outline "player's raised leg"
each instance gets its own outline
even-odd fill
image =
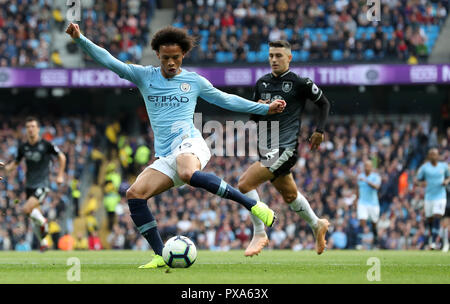
[[[39,208],[40,200],[35,196],[37,191],[41,191],[43,193],[39,196],[42,200],[45,196],[44,189],[27,189],[27,195],[29,196],[26,202],[23,206],[23,211],[26,216],[29,216],[32,221],[33,230],[40,244],[40,251],[44,251],[48,249],[48,244],[44,239],[48,233],[48,222],[41,212]]]
[[[282,175],[278,177],[272,182],[275,187],[283,197],[284,201],[289,205],[292,210],[308,223],[312,230],[316,241],[316,253],[321,254],[326,247],[326,242],[325,237],[328,230],[329,224],[328,220],[324,219],[319,219],[314,212],[306,198],[298,191],[295,182],[291,173],[287,175]]]
[[[177,156],[177,171],[178,175],[182,181],[194,187],[198,187],[206,190],[213,194],[221,196],[221,197],[235,201],[242,205],[253,214],[258,217],[269,227],[273,225],[275,218],[275,214],[265,203],[257,201],[244,195],[236,189],[227,184],[226,182],[212,173],[199,171],[201,170],[201,164],[197,156],[191,153],[182,153]]]
[[[154,268],[166,266],[162,257],[162,250],[164,246],[158,230],[156,221],[152,213],[147,204],[147,200],[151,197],[161,193],[169,189],[173,186],[173,180],[161,172],[149,167],[147,167],[137,178],[127,191],[126,195],[130,211],[131,218],[141,234],[144,236],[154,251],[155,255],[154,259],[148,264],[140,266],[139,268]]]
[[[259,162],[256,162],[249,167],[244,173],[239,180],[238,186],[239,190],[247,196],[257,201],[261,200],[260,199],[257,190],[256,190],[259,185],[273,178],[273,173],[265,167]],[[245,256],[251,256],[259,254],[264,247],[270,242],[265,231],[264,224],[257,216],[251,214],[251,219],[253,226],[253,235],[252,239],[250,243],[247,247],[245,251]]]

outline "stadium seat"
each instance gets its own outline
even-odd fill
[[[327,35],[326,34],[326,33],[325,29],[321,28],[317,28],[315,31],[316,36],[318,34],[319,34],[323,36]]]
[[[252,51],[249,51],[247,54],[247,61],[252,63],[257,61],[257,57],[256,52]]]
[[[383,26],[382,29],[383,32],[386,33],[390,33],[394,32],[394,30],[392,26]]]
[[[269,52],[269,48],[270,48],[268,44],[266,43],[262,43],[260,47],[260,51],[267,53]]]
[[[231,63],[232,61],[233,63],[233,57],[234,57],[232,52],[226,52],[226,58],[227,62]]]
[[[300,51],[292,51],[292,59],[294,62],[299,61],[300,61],[301,57]]]
[[[222,51],[220,51],[216,53],[215,58],[216,62],[219,63],[225,63],[226,61],[226,53]]]
[[[307,61],[309,58],[309,52],[305,50],[301,50],[300,53],[300,60],[303,61]]]
[[[241,30],[240,28],[236,30],[237,39],[241,39],[240,38],[242,35],[242,28]]]
[[[437,32],[427,32],[426,34],[428,38],[428,39],[432,40],[436,40],[439,35],[439,33]]]
[[[284,29],[284,31],[287,37],[287,39],[291,39],[293,32],[293,30],[289,28],[285,28],[287,29]]]
[[[367,49],[364,53],[364,55],[365,59],[370,60],[374,58],[374,51],[371,49]]]
[[[340,50],[336,49],[332,51],[332,60],[335,61],[341,61],[343,58],[343,52]]]
[[[129,60],[130,58],[128,57],[130,57],[128,53],[123,51],[119,53],[118,58],[120,61],[125,62]]]
[[[260,62],[264,62],[268,60],[268,52],[260,50],[261,51],[257,52],[257,61]]]
[[[439,25],[429,25],[430,31],[431,32],[436,33],[438,34],[440,30],[440,29]]]
[[[314,34],[312,29],[310,28],[305,28],[303,32],[303,34],[307,33],[311,36],[313,36],[313,34]]]
[[[204,38],[208,39],[209,35],[209,31],[207,30],[201,30],[200,33],[202,37],[203,38]]]
[[[200,48],[201,46],[202,51],[207,51],[207,43],[206,42],[202,40],[200,43]]]
[[[331,35],[335,34],[334,33],[334,29],[330,27],[327,27],[325,31],[328,36]]]

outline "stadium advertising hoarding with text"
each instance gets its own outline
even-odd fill
[[[445,64],[427,65],[394,65],[372,64],[370,65],[315,66],[291,67],[292,71],[303,77],[308,77],[319,85],[378,85],[401,84],[450,84],[450,65]],[[21,87],[127,87],[134,86],[129,81],[122,79],[111,71],[103,69],[28,69],[0,68],[0,87],[8,88]],[[190,71],[194,71],[210,80],[214,86],[252,86],[263,75],[270,72],[270,68],[262,67],[234,68],[212,67],[184,67]]]

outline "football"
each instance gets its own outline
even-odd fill
[[[166,242],[162,252],[163,259],[168,266],[174,268],[186,268],[191,266],[195,261],[197,257],[197,252],[195,244],[187,237],[179,235],[171,238]]]

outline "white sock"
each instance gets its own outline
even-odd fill
[[[444,229],[443,238],[443,244],[444,246],[448,246],[449,244],[449,238],[448,231],[449,233],[448,228],[448,227]]]
[[[297,192],[297,197],[294,201],[289,204],[290,208],[294,211],[303,219],[309,224],[311,228],[316,228],[317,226],[317,222],[319,219],[315,214],[306,198],[299,192]]]
[[[29,217],[41,225],[45,223],[46,219],[45,218],[42,214],[38,208],[34,208],[30,214]]]
[[[254,234],[257,234],[265,232],[265,229],[263,221],[256,216],[252,214],[250,214],[251,220],[253,224]],[[255,189],[244,194],[246,195],[246,196],[257,201],[260,201],[260,199],[256,189]]]

